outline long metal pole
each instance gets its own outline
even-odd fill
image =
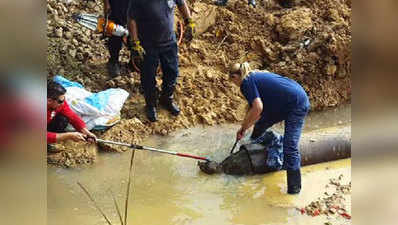
[[[183,153],[180,153],[172,151],[168,151],[154,148],[150,147],[132,144],[125,143],[112,141],[107,140],[97,139],[97,142],[105,143],[109,144],[113,144],[127,147],[139,150],[148,150],[150,151],[162,153],[174,155],[182,157],[192,158],[201,160],[210,161],[208,158],[204,157],[197,156]]]

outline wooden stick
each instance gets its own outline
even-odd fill
[[[127,225],[127,219],[128,203],[130,190],[131,182],[131,178],[133,163],[135,151],[135,149],[133,149],[131,159],[129,172],[128,183],[126,196],[125,207],[124,224],[125,225]]]
[[[228,36],[227,34],[222,40],[218,46],[217,47],[215,53],[219,52],[218,51],[218,50]]]
[[[109,225],[113,225],[112,224],[109,219],[108,219],[104,213],[98,206],[95,201],[89,193],[87,189],[79,182],[76,183],[81,187],[81,188],[87,195],[89,198],[94,204],[94,205],[96,208],[101,214],[105,219]]]
[[[121,225],[124,225],[122,217],[121,212],[117,203],[115,196],[112,191],[110,187],[109,190],[109,191],[114,201],[114,203],[116,210],[118,214]]]

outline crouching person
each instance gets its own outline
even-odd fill
[[[231,65],[229,77],[232,82],[239,86],[242,93],[245,97],[250,107],[237,134],[237,139],[240,140],[248,129],[254,125],[254,128],[250,138],[255,139],[262,135],[265,131],[276,123],[284,121],[285,126],[283,143],[284,165],[287,171],[287,192],[290,194],[296,194],[300,192],[301,188],[301,178],[300,167],[301,157],[298,147],[304,120],[309,110],[310,106],[309,100],[307,95],[303,88],[295,81],[285,77],[269,72],[251,71],[248,62]]]
[[[48,151],[54,150],[53,146],[48,144],[52,144],[67,140],[79,141],[83,141],[96,142],[96,136],[87,129],[86,125],[82,119],[75,113],[71,110],[68,104],[65,99],[66,89],[59,84],[53,81],[48,81],[47,84],[47,143]],[[65,132],[65,129],[70,122],[77,132]]]

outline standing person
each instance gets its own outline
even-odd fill
[[[51,144],[66,140],[81,141],[85,141],[96,142],[96,136],[87,129],[86,125],[78,115],[71,110],[68,104],[65,99],[66,89],[59,84],[53,81],[48,81],[47,84],[47,144]],[[77,132],[65,132],[65,129],[67,126],[70,122]]]
[[[245,97],[250,107],[237,134],[237,140],[241,139],[249,128],[254,125],[254,128],[250,138],[254,139],[258,137],[274,124],[284,120],[285,126],[283,142],[284,165],[287,171],[287,192],[290,194],[296,194],[300,192],[301,188],[301,179],[300,166],[301,158],[298,146],[302,128],[304,124],[304,119],[309,111],[310,105],[309,99],[303,88],[295,81],[283,76],[268,72],[261,72],[251,71],[248,62],[235,64],[231,66],[229,76],[231,81],[240,87],[241,92]]]
[[[160,62],[163,75],[162,89],[160,95],[159,104],[176,116],[180,114],[180,110],[173,100],[173,95],[175,88],[179,71],[178,66],[178,50],[174,28],[174,8],[177,3],[178,8],[185,20],[187,37],[191,40],[194,34],[194,30],[195,24],[191,18],[190,12],[185,0],[131,0],[129,5],[128,14],[128,25],[130,36],[130,46],[132,46],[132,55],[138,57],[142,60],[141,83],[144,93],[146,104],[146,115],[151,122],[155,122],[157,119],[156,107],[158,98],[158,91],[155,78],[157,68]]]
[[[128,4],[129,0],[103,0],[104,6],[104,17],[115,22],[117,24],[124,26],[127,22],[127,12]],[[107,64],[108,73],[110,77],[114,77],[119,76],[121,72],[119,60],[119,53],[122,47],[122,37],[110,36],[107,42],[107,46],[110,54],[110,58]]]
[[[225,6],[227,4],[228,0],[217,0],[213,3],[219,6]],[[252,5],[255,9],[256,6],[256,4],[255,0],[248,0],[248,5]]]

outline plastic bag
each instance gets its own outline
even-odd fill
[[[67,90],[65,97],[72,110],[78,114],[86,124],[87,129],[102,130],[115,124],[120,121],[120,112],[129,94],[127,91],[119,88],[114,89],[114,88],[109,89],[96,93],[92,93],[84,89],[82,85],[76,82],[72,82],[61,76],[59,75],[54,77],[54,81],[62,85]],[[69,130],[73,130],[73,128],[70,124],[67,129]]]

